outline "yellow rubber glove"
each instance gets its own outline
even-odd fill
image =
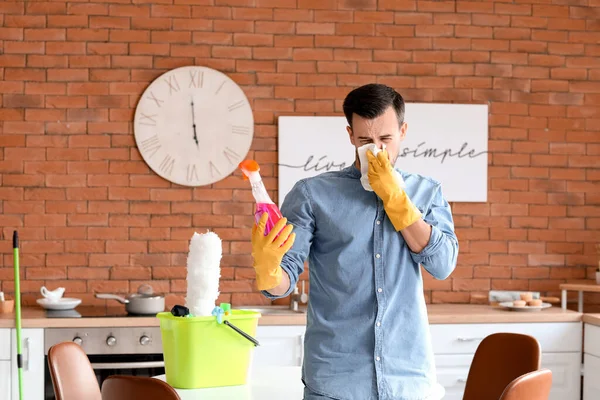
[[[252,231],[252,250],[253,264],[256,274],[257,286],[259,290],[267,290],[275,288],[281,283],[282,277],[282,270],[280,266],[283,256],[293,245],[295,238],[295,233],[291,233],[293,226],[288,224],[286,227],[287,219],[282,217],[274,226],[268,235],[264,236],[265,228],[268,217],[268,213],[263,213],[259,221],[258,225],[254,225]],[[278,237],[277,232],[280,232]]]
[[[382,199],[386,213],[396,230],[399,231],[411,225],[420,219],[423,215],[411,201],[405,192],[399,185],[392,166],[389,160],[387,151],[384,149],[375,156],[371,151],[367,151],[367,155],[369,162],[368,176],[370,184],[376,194]]]

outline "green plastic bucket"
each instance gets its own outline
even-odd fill
[[[218,323],[215,316],[197,317],[177,317],[168,312],[157,313],[160,323],[166,378],[167,383],[175,388],[190,389],[226,386],[245,385],[253,354],[254,344],[227,325]],[[257,312],[241,310],[232,310],[230,315],[223,318],[251,336],[255,336],[259,318],[261,314]]]

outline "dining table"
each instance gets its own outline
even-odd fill
[[[182,400],[263,400],[267,399],[272,400],[303,400],[304,385],[301,379],[301,366],[262,366],[260,367],[252,367],[248,374],[247,382],[243,385],[216,387],[196,389],[188,389],[174,388]],[[168,382],[164,374],[152,377]]]

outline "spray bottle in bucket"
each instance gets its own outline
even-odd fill
[[[261,177],[259,164],[253,160],[244,160],[238,165],[244,174],[244,179],[249,180],[251,185],[253,196],[256,202],[255,219],[256,224],[258,224],[261,216],[265,212],[269,215],[265,229],[265,235],[267,235],[277,222],[277,221],[283,217],[277,205],[273,202],[268,194]]]

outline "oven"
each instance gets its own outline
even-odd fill
[[[107,377],[113,375],[124,375],[148,377],[165,374],[160,329],[159,327],[100,327],[96,328],[51,328],[45,329],[44,338],[45,364],[45,383],[44,396],[45,400],[55,399],[47,361],[48,348],[56,344],[67,341],[73,341],[82,347],[89,359],[100,386]]]

